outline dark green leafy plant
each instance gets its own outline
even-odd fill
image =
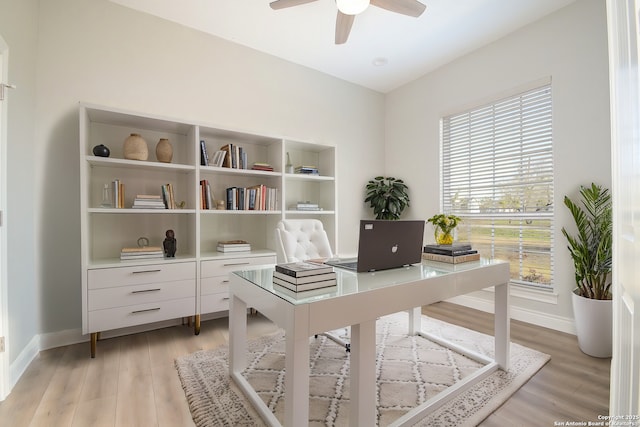
[[[569,242],[568,246],[575,268],[575,280],[581,296],[592,299],[604,300],[611,299],[610,289],[611,285],[610,276],[612,269],[612,203],[609,191],[596,184],[592,183],[590,187],[581,186],[580,192],[581,196],[580,204],[575,203],[565,195],[564,203],[571,212],[577,228],[577,235],[571,237],[563,226],[562,232]]]
[[[395,220],[399,219],[405,208],[409,206],[408,186],[399,178],[378,176],[368,182],[366,186],[366,195],[365,202],[369,202],[374,211],[376,219]]]

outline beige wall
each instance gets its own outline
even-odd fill
[[[557,305],[513,298],[514,306],[523,308],[520,313],[531,311],[552,317],[559,316],[558,322],[573,318],[570,302],[570,291],[574,286],[573,269],[561,227],[573,225],[567,210],[563,204],[563,195],[577,196],[579,186],[595,182],[611,187],[608,66],[605,4],[599,0],[579,0],[573,4],[488,46],[482,48],[388,94],[386,102],[386,156],[388,173],[401,175],[413,188],[420,188],[420,192],[412,194],[411,216],[426,218],[439,211],[439,121],[442,116],[483,100],[488,102],[503,93],[533,81],[552,76],[553,113],[555,210],[556,226],[554,237],[555,265],[555,285],[559,294]],[[489,293],[481,297],[492,298]]]
[[[27,35],[17,31],[16,36],[37,36],[37,76],[23,88],[37,94],[37,112],[28,120],[32,125],[30,138],[10,139],[10,145],[28,143],[30,158],[14,155],[10,161],[15,165],[9,176],[9,192],[34,199],[25,206],[25,239],[36,232],[35,250],[19,261],[29,270],[26,286],[12,279],[8,286],[12,290],[25,286],[44,301],[36,313],[27,311],[31,302],[18,302],[10,295],[11,317],[37,322],[30,330],[11,331],[19,343],[12,354],[12,362],[36,333],[69,336],[78,333],[81,323],[79,199],[78,102],[82,101],[253,132],[337,145],[339,155],[337,176],[341,187],[339,199],[339,251],[355,251],[355,225],[364,212],[363,198],[352,195],[364,193],[364,185],[373,171],[383,171],[384,115],[384,98],[381,94],[223,40],[102,0],[56,0],[39,2],[37,25]],[[2,0],[16,9],[22,0]],[[353,167],[354,160],[368,168]],[[29,73],[34,74],[36,68],[32,62]]]
[[[11,48],[10,78],[20,89],[11,94],[8,138],[9,334],[11,339],[10,360],[13,364],[40,337],[54,336],[54,340],[79,334],[81,314],[80,292],[79,229],[78,102],[83,101],[248,131],[338,145],[339,215],[339,253],[355,252],[358,219],[371,214],[361,201],[365,181],[382,172],[406,179],[411,189],[412,205],[406,217],[425,218],[438,211],[438,122],[442,114],[547,75],[553,77],[556,186],[556,285],[560,293],[557,305],[517,299],[513,300],[520,309],[563,319],[572,319],[568,298],[572,275],[560,227],[570,222],[561,202],[563,195],[577,195],[577,186],[594,180],[610,186],[608,97],[605,13],[603,1],[578,0],[575,4],[388,94],[384,95],[225,41],[120,6],[105,0],[0,0],[0,34]]]

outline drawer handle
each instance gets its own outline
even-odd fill
[[[237,263],[225,263],[224,266],[233,266],[244,265],[248,265],[251,263],[247,262],[241,262]]]
[[[227,278],[226,280],[222,280],[221,283],[226,284],[224,283],[229,283],[230,282]]]
[[[153,270],[149,270],[135,271],[131,273],[133,274],[150,273],[159,272],[162,270],[160,269],[154,269]]]
[[[156,307],[158,308],[154,308],[141,310],[132,311],[131,314],[136,314],[160,310],[160,307]]]
[[[221,299],[224,301],[227,301],[231,299],[229,297],[225,297]]]
[[[133,291],[130,293],[135,294],[141,293],[152,292],[161,291],[161,288],[155,288],[157,289],[153,289],[141,290]]]

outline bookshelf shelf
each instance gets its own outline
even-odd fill
[[[195,333],[199,332],[201,315],[228,311],[226,276],[235,269],[276,263],[274,230],[278,221],[285,218],[314,217],[322,220],[333,247],[337,250],[337,232],[335,147],[237,131],[183,120],[176,120],[83,103],[79,107],[80,180],[81,198],[82,331],[91,335],[93,356],[98,333],[106,330],[193,316]],[[108,310],[114,311],[111,317],[93,310],[96,298],[124,286],[159,288],[171,287],[171,293],[158,292],[158,309],[148,316],[121,316],[122,307],[141,308],[142,303],[133,297],[113,297]],[[166,230],[173,230],[177,243],[176,258],[120,260],[121,248],[136,246],[139,237],[147,238],[150,246],[162,247]],[[259,188],[263,197],[271,202],[272,210],[216,210],[219,204],[227,205],[228,188],[245,197],[253,189]],[[185,204],[183,209],[146,209],[131,208],[137,195],[163,196],[162,187],[171,184],[175,202]],[[149,156],[145,161],[124,159],[123,142],[132,133],[138,133],[146,140]],[[103,188],[115,181],[122,182],[123,208],[102,208]],[[216,252],[217,241],[243,239],[251,244],[251,252]],[[221,167],[204,163],[202,148],[207,152],[206,163],[213,160],[217,151],[228,150],[240,167]],[[169,139],[173,149],[172,163],[159,162],[155,156],[155,145],[163,138]],[[312,165],[318,168],[319,175],[283,173],[288,153],[295,166]],[[323,207],[323,211],[298,211],[287,208],[299,200],[311,200]],[[93,156],[93,147],[102,143],[110,149],[110,157]],[[251,169],[255,165],[272,170]]]

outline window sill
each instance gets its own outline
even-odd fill
[[[524,287],[520,285],[511,284],[510,289],[510,296],[523,299],[541,302],[543,303],[557,305],[558,303],[558,293],[554,291],[547,291],[535,289]],[[495,292],[494,287],[482,289],[485,291],[493,293]]]

